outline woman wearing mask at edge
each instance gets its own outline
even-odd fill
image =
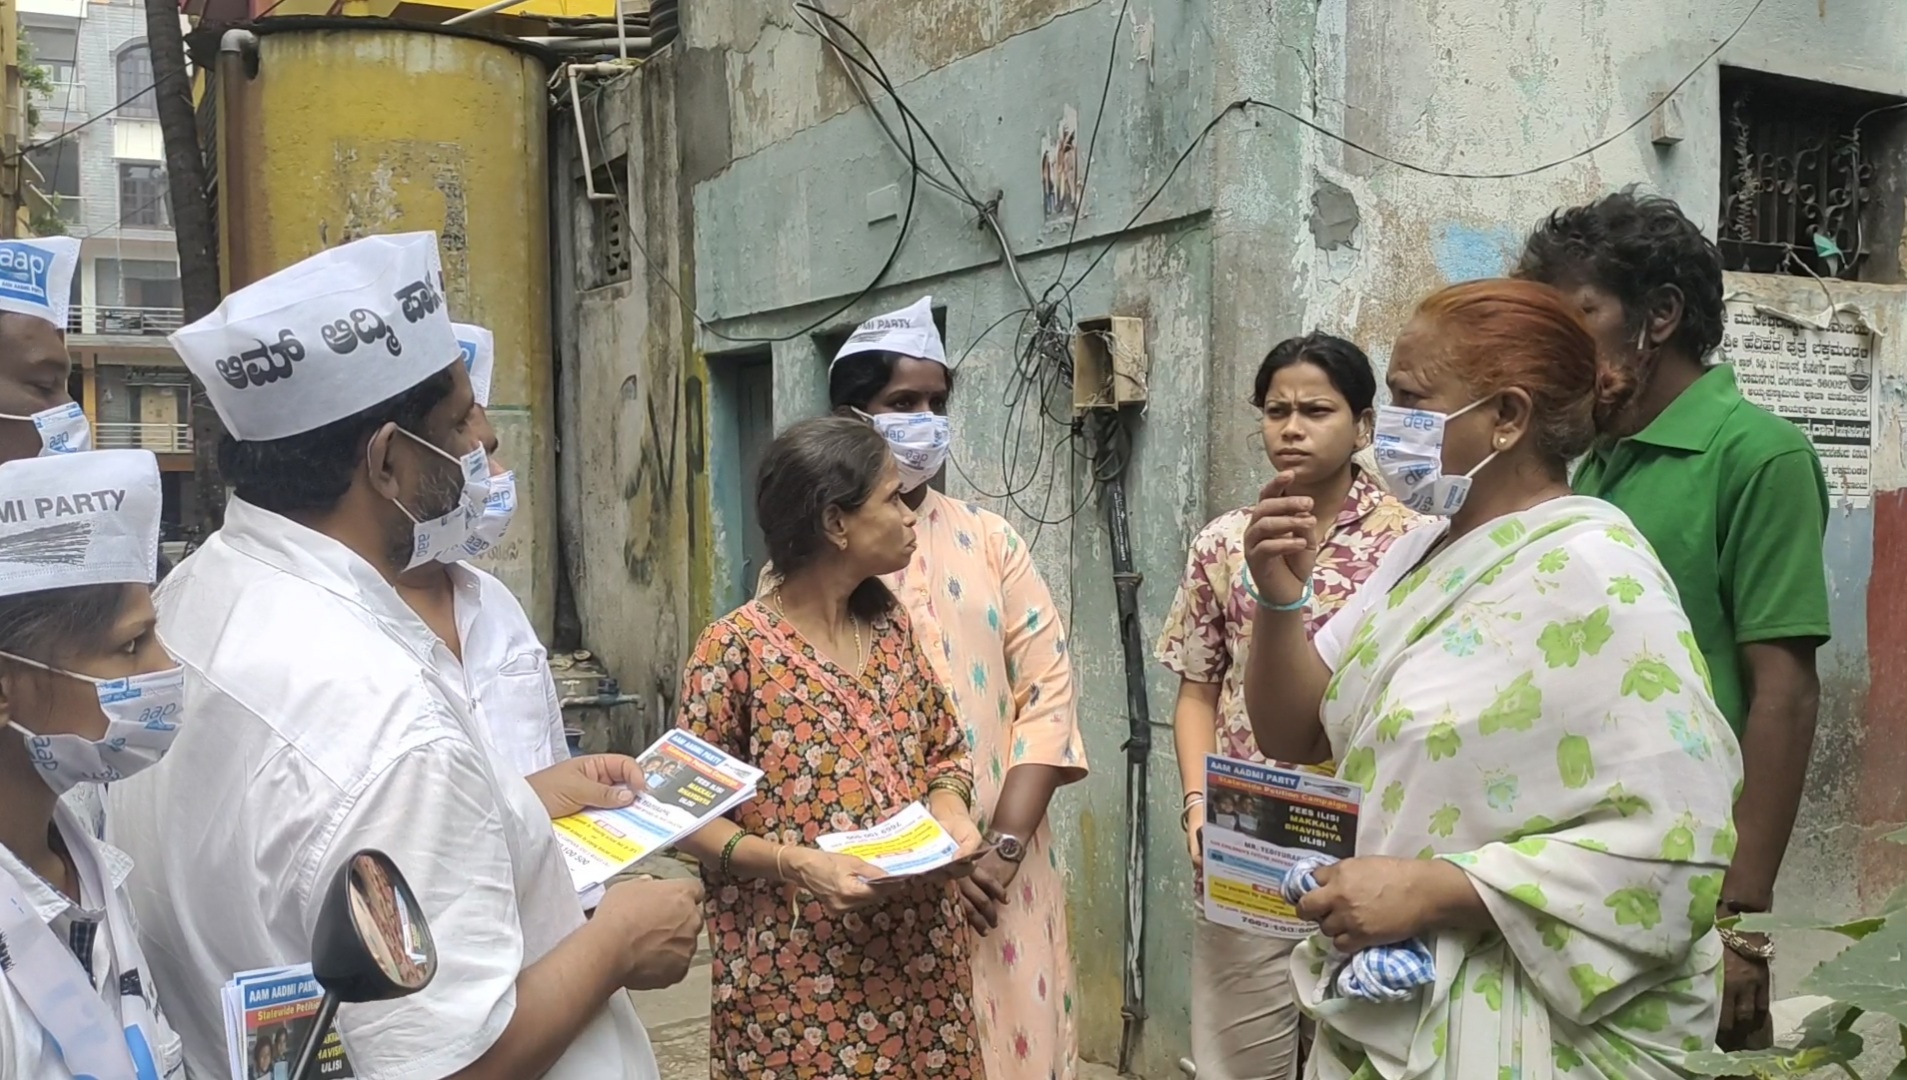
[[[1396,539],[1425,520],[1388,495],[1354,457],[1371,444],[1376,381],[1367,356],[1350,341],[1318,332],[1285,340],[1269,351],[1257,373],[1251,403],[1259,415],[1260,437],[1271,466],[1292,473],[1291,492],[1336,511],[1319,517],[1314,540],[1318,547],[1304,629],[1314,635],[1352,595]],[[1249,506],[1217,517],[1194,538],[1183,579],[1155,651],[1161,663],[1181,678],[1173,724],[1184,800],[1181,820],[1195,872],[1195,897],[1202,896],[1202,827],[1206,821],[1205,766],[1208,753],[1262,763],[1245,708],[1243,686],[1255,604],[1242,582]],[[1299,1015],[1291,993],[1288,958],[1296,942],[1227,928],[1207,921],[1197,907],[1192,962],[1191,1049],[1201,1080],[1282,1080],[1291,1075],[1299,1054]]]
[[[1055,789],[1082,780],[1089,770],[1077,719],[1069,648],[1059,613],[1024,541],[1003,518],[969,503],[953,499],[928,486],[949,459],[951,436],[947,413],[953,377],[929,296],[903,310],[869,319],[840,348],[828,372],[830,405],[838,414],[866,418],[886,438],[900,468],[905,503],[917,514],[918,547],[908,567],[883,579],[907,609],[923,649],[953,696],[973,758],[977,822],[996,846],[961,885],[971,924],[980,935],[973,954],[974,1000],[990,1080],[1071,1080],[1077,1069],[1077,1025],[1064,887],[1046,814]]]
[[[0,523],[0,716],[9,732],[0,741],[0,934],[8,957],[0,987],[0,1074],[12,1080],[175,1080],[184,1075],[182,1044],[161,1013],[123,886],[130,864],[123,854],[103,843],[62,797],[76,786],[118,780],[159,761],[179,728],[184,673],[157,638],[151,593],[161,524],[160,478],[156,458],[146,451],[118,450],[20,460],[0,465],[0,492],[33,510]]]
[[[1740,773],[1739,750],[1714,701],[1689,626],[1664,569],[1613,505],[1570,494],[1565,469],[1624,395],[1599,369],[1595,342],[1573,305],[1552,288],[1525,282],[1483,281],[1447,288],[1425,300],[1396,343],[1387,377],[1394,405],[1378,410],[1377,461],[1408,504],[1448,519],[1400,539],[1351,602],[1310,643],[1301,615],[1316,549],[1312,500],[1288,494],[1289,471],[1269,482],[1246,533],[1249,585],[1258,604],[1245,693],[1256,740],[1268,757],[1299,762],[1339,761],[1339,777],[1365,789],[1354,858],[1286,879],[1301,915],[1321,928],[1295,952],[1291,972],[1301,1003],[1319,1025],[1308,1076],[1464,1079],[1508,1073],[1572,1078],[1686,1077],[1685,1055],[1712,1045],[1719,1007],[1720,943],[1714,931],[1715,898],[1736,844],[1729,811]],[[1347,967],[1334,955],[1415,942],[1417,964],[1391,966],[1374,953]]]

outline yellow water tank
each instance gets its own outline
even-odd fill
[[[544,56],[513,41],[456,30],[364,18],[264,19],[255,31],[228,33],[214,80],[218,212],[222,277],[229,292],[330,246],[373,234],[429,230],[440,235],[446,290],[454,319],[487,327],[496,335],[497,359],[489,416],[501,440],[500,458],[518,477],[519,506],[504,543],[482,561],[517,594],[546,642],[553,624],[557,567],[547,139],[549,65]]]

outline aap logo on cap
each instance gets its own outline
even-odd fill
[[[79,241],[69,237],[0,240],[0,311],[29,315],[49,322],[61,330],[65,329],[70,299],[70,289],[78,257]]]

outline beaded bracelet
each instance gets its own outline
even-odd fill
[[[1260,606],[1273,611],[1286,612],[1297,611],[1309,603],[1314,595],[1311,583],[1307,581],[1299,598],[1288,604],[1281,604],[1270,601],[1260,593],[1247,566],[1240,574],[1241,584],[1249,596]]]
[[[723,876],[729,876],[734,853],[739,844],[745,837],[746,833],[738,829],[730,838],[725,845],[721,854],[719,866],[720,872]]]

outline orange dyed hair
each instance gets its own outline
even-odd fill
[[[1634,384],[1617,378],[1618,373],[1599,364],[1597,345],[1578,308],[1552,286],[1524,280],[1489,279],[1448,286],[1423,300],[1416,315],[1432,324],[1443,353],[1443,361],[1480,397],[1516,386],[1530,395],[1533,403],[1532,431],[1541,452],[1564,463],[1583,454],[1593,442],[1598,421],[1613,415],[1633,396]]]

